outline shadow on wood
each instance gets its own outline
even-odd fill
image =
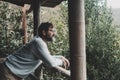
[[[40,0],[40,2],[41,6],[50,7],[54,7],[61,3],[63,0]],[[30,4],[34,1],[32,0],[1,0],[7,2],[20,6],[24,6],[24,4]]]

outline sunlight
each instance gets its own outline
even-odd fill
[[[115,8],[120,8],[120,0],[107,0],[108,4],[108,7]]]

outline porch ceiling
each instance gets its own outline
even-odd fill
[[[50,7],[54,7],[58,5],[63,1],[65,0],[40,0],[40,2],[41,6]],[[16,5],[21,6],[23,6],[25,4],[31,4],[33,0],[3,0],[1,1],[9,2]]]

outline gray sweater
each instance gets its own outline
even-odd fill
[[[40,37],[34,37],[31,41],[18,50],[17,52],[13,54],[8,56],[5,62],[5,63],[9,69],[10,69],[12,73],[21,78],[25,78],[26,77],[36,69],[42,62],[44,63],[49,67],[56,67],[54,66],[62,65],[62,61],[61,58],[60,60],[61,56],[54,56],[50,55],[50,53],[46,44]]]

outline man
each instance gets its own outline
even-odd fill
[[[50,53],[47,47],[47,46],[46,42],[49,41],[53,41],[55,35],[54,28],[52,24],[48,22],[44,23],[43,23],[39,26],[38,33],[40,35],[33,37],[33,39],[32,40],[21,48],[15,53],[11,55],[9,55],[6,59],[4,63],[1,67],[3,66],[4,68],[0,73],[3,77],[0,78],[2,80],[20,80],[26,78],[30,73],[34,72],[37,67],[43,63],[47,66],[52,68],[56,68],[56,67],[64,65],[66,67],[70,66],[69,65],[69,62],[65,57],[61,56],[54,56],[50,55]],[[1,72],[4,72],[2,75]]]

